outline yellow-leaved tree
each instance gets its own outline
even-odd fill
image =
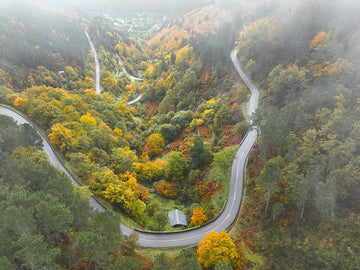
[[[197,253],[198,259],[201,264],[206,268],[213,266],[220,261],[227,261],[234,266],[238,264],[239,260],[239,256],[235,245],[229,235],[229,234],[224,231],[219,233],[214,231],[212,231],[205,236],[202,241],[199,242]]]
[[[146,143],[145,148],[147,151],[150,157],[154,157],[155,156],[163,151],[165,145],[165,141],[162,135],[163,134],[156,133],[154,133],[152,134],[146,138]]]
[[[69,129],[62,124],[59,123],[54,125],[51,128],[51,132],[48,136],[50,140],[51,144],[58,148],[61,152],[65,152],[76,148],[78,142],[71,129]]]
[[[149,191],[144,187],[138,184],[136,178],[132,175],[128,173],[122,174],[118,176],[110,169],[106,169],[101,172],[96,172],[92,174],[92,178],[90,182],[90,186],[92,190],[94,190],[95,194],[98,194],[109,200],[113,203],[116,208],[123,210],[128,213],[141,219],[141,217],[146,208],[146,204],[142,201],[147,199],[149,195]]]
[[[203,208],[202,207],[198,207],[194,209],[193,210],[191,218],[191,226],[199,226],[201,225],[208,220],[207,215],[206,217],[205,212]]]

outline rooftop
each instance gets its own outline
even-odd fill
[[[175,226],[188,226],[187,220],[185,214],[181,211],[177,209],[169,212],[168,211],[168,215],[170,226],[174,227]]]

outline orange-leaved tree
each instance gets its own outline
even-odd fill
[[[319,32],[312,40],[310,44],[310,48],[314,49],[315,50],[319,49],[322,46],[329,40],[330,36],[328,33],[321,31],[323,32]]]
[[[156,187],[154,187],[157,194],[161,195],[167,198],[175,198],[177,195],[176,189],[174,183],[165,182],[161,182],[158,184],[154,186]]]
[[[229,234],[224,231],[219,233],[214,231],[212,231],[205,236],[202,241],[199,242],[197,253],[198,259],[201,264],[206,268],[213,266],[219,261],[228,261],[231,265],[235,266],[239,260],[239,256],[235,245],[229,235]]]
[[[191,218],[191,226],[199,226],[201,225],[208,220],[207,215],[206,217],[205,212],[203,208],[202,207],[198,207],[194,209],[193,210]]]

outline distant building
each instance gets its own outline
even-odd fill
[[[183,226],[187,227],[188,225],[187,220],[185,214],[181,211],[177,209],[169,212],[168,211],[168,215],[170,226],[175,227]]]

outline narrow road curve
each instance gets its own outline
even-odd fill
[[[127,103],[129,105],[133,104],[141,100],[143,94],[140,94],[139,96],[132,100]]]
[[[143,79],[135,77],[128,73],[123,64],[119,56],[118,55],[119,59],[119,63],[122,67],[122,71],[130,78],[134,80],[141,81],[143,81]]]
[[[171,247],[193,245],[201,241],[206,234],[212,231],[220,232],[229,228],[236,220],[241,203],[242,197],[244,173],[248,155],[256,140],[258,131],[257,127],[252,127],[247,133],[237,153],[232,166],[231,177],[228,200],[223,211],[217,219],[201,227],[177,232],[162,232],[158,233],[137,231],[139,237],[138,244],[145,247]],[[251,116],[256,110],[259,96],[258,90],[244,72],[236,57],[237,51],[234,49],[231,53],[231,59],[240,76],[248,87],[252,94],[248,106],[249,115]],[[44,135],[40,134],[44,140],[44,149],[49,156],[50,162],[66,173],[70,178],[74,184],[79,185],[75,178],[72,177],[58,157],[57,157]],[[0,114],[4,114],[12,117],[19,123],[31,123],[20,115],[10,109],[0,106]],[[104,211],[107,209],[93,197],[90,201],[95,210]],[[134,231],[122,224],[120,226],[123,234],[128,235]]]
[[[248,111],[250,118],[250,122],[252,125],[252,121],[251,117],[256,110],[258,105],[259,96],[259,92],[257,88],[247,75],[244,70],[244,69],[237,59],[237,50],[233,49],[230,55],[232,61],[237,71],[241,78],[248,88],[252,94],[248,105]]]
[[[95,62],[95,91],[98,95],[99,94],[101,93],[100,84],[100,68],[97,53],[95,47],[90,38],[90,37],[86,30],[85,33],[91,48],[94,54]]]
[[[96,49],[90,38],[90,37],[87,31],[84,31],[89,43],[92,50],[94,54],[95,68],[95,91],[97,94],[101,94],[100,83],[100,67],[97,54]],[[123,67],[122,69],[125,74],[132,79],[140,81],[144,80],[143,79],[135,77],[129,74],[123,65],[120,59],[119,60],[119,65],[120,63]],[[126,104],[130,105],[135,103],[141,100],[142,96],[142,94],[141,93],[138,97],[133,100],[130,101]]]
[[[43,140],[43,144],[44,146],[43,148],[49,158],[49,162],[53,165],[58,168],[66,174],[71,180],[74,185],[81,186],[81,185],[76,179],[67,169],[60,159],[56,154],[45,135],[42,134],[35,126],[35,125],[21,115],[16,112],[15,111],[1,105],[0,106],[0,114],[6,115],[13,118],[18,124],[22,124],[26,123],[29,124],[35,128]],[[95,211],[99,211],[101,212],[106,210],[105,206],[102,205],[96,198],[92,197],[91,199],[90,197],[90,203],[92,207],[93,207]]]
[[[143,79],[135,77],[129,74],[125,68],[119,56],[118,55],[119,59],[119,63],[122,67],[122,71],[131,79],[138,81],[143,81]],[[144,94],[140,94],[139,96],[132,100],[127,103],[129,105],[136,103],[140,101],[143,95]]]
[[[170,247],[190,245],[196,244],[202,240],[206,234],[212,231],[220,232],[220,231],[229,229],[236,220],[241,203],[242,197],[244,173],[248,155],[250,152],[257,138],[258,132],[258,127],[252,127],[245,136],[233,162],[231,176],[228,200],[223,211],[214,221],[196,229],[176,232],[158,233],[137,232],[139,236],[138,244],[147,247]],[[242,79],[252,93],[248,106],[249,117],[256,111],[259,98],[259,93],[257,88],[244,72],[243,68],[237,59],[237,52],[235,48],[230,55],[232,61],[237,71]],[[132,233],[124,226],[120,226],[124,234]]]

